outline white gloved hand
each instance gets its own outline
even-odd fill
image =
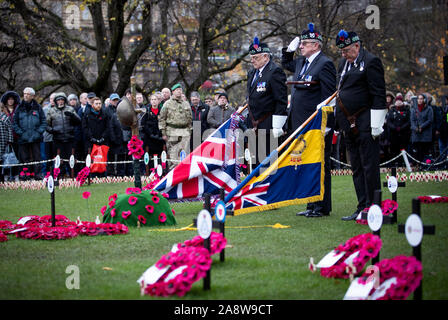
[[[384,131],[382,127],[378,127],[380,128],[371,128],[371,132],[372,136],[374,139],[381,135]]]
[[[380,136],[383,131],[383,127],[385,119],[387,113],[387,109],[371,109],[371,132],[372,136],[374,139],[379,136]]]
[[[283,135],[284,133],[282,129],[280,128],[273,128],[272,130],[274,138],[277,138]]]
[[[291,42],[288,47],[286,51],[289,52],[295,52],[299,46],[300,42],[300,38],[299,37],[295,37]]]
[[[273,129],[272,130],[274,138],[277,138],[284,134],[283,129],[282,129],[287,120],[287,116],[272,115],[272,125]]]

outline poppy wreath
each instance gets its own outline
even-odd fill
[[[125,195],[116,193],[108,197],[108,204],[100,208],[103,215],[103,222],[114,223],[117,221],[128,226],[137,226],[146,227],[158,225],[160,226],[167,225],[176,225],[175,212],[171,207],[167,199],[168,194],[149,189],[145,190],[130,187],[126,189]]]
[[[26,229],[15,232],[17,238],[51,240],[56,239],[60,240],[73,238],[79,235],[95,236],[96,235],[108,235],[125,234],[129,232],[127,226],[119,223],[113,224],[109,223],[97,224],[95,222],[81,221],[77,222],[71,221],[66,217],[62,215],[55,215],[55,227],[52,226],[52,217],[48,215],[40,217],[35,215],[27,217],[30,219],[23,224],[12,224],[10,221],[4,220],[0,222],[0,229],[10,229],[6,232],[9,233],[17,229],[27,228]]]
[[[76,180],[79,184],[81,187],[85,182],[90,173],[90,168],[86,166],[81,170],[79,172],[76,178]]]
[[[139,159],[144,155],[144,151],[142,147],[143,145],[143,141],[139,139],[138,138],[137,136],[133,135],[127,145],[128,149],[128,155],[132,155],[135,159]]]
[[[142,295],[160,296],[164,297],[168,296],[177,295],[182,298],[190,289],[193,283],[205,277],[208,270],[210,269],[212,261],[209,251],[202,247],[193,247],[187,246],[179,248],[176,252],[171,252],[161,257],[155,264],[156,268],[161,269],[169,266],[169,268],[158,281],[152,284],[145,284],[143,279],[141,283],[141,289]]]
[[[398,208],[398,203],[395,201],[390,199],[386,199],[381,202],[381,208],[383,216],[387,216],[393,214]],[[358,219],[360,220],[356,220],[356,223],[360,224],[367,225],[368,223],[366,219]],[[368,209],[365,210],[368,211]]]
[[[384,259],[375,264],[379,271],[380,285],[384,283],[387,280],[395,278],[395,283],[388,288],[383,296],[379,297],[378,300],[404,300],[419,286],[422,279],[422,264],[413,256],[408,257],[406,256],[400,255],[390,259]],[[366,272],[358,279],[359,283],[365,284],[371,275]],[[370,293],[371,296],[375,291],[374,287]]]
[[[344,243],[338,245],[335,249],[336,255],[342,252],[346,252],[334,265],[328,268],[321,268],[320,272],[323,277],[332,278],[349,278],[351,274],[359,274],[369,260],[377,256],[381,248],[382,244],[381,238],[370,233],[366,233],[351,238]],[[355,270],[352,270],[346,262],[346,259],[357,252],[359,252],[357,256],[353,259],[352,264]]]
[[[16,233],[17,238],[29,239],[52,240],[56,239],[59,240],[69,239],[78,236],[77,230],[75,226],[59,227],[55,227],[39,226],[37,227],[33,226],[29,226],[26,230],[20,231]]]
[[[221,252],[225,247],[227,243],[227,241],[225,237],[224,237],[222,233],[215,232],[211,232],[210,239],[210,251],[211,255],[213,255]],[[204,239],[198,235],[193,238],[182,243],[178,243],[177,245],[178,249],[185,247],[204,247]]]
[[[421,203],[429,204],[430,203],[448,203],[448,196],[419,196],[418,199]]]
[[[79,235],[93,236],[100,235],[108,235],[127,234],[129,230],[128,227],[120,223],[119,222],[115,224],[111,223],[103,223],[97,224],[94,222],[82,221],[76,228]]]
[[[0,242],[6,242],[8,239],[6,235],[1,231],[0,232]]]

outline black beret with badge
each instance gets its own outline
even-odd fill
[[[356,42],[359,42],[360,40],[359,36],[354,32],[353,31],[349,32],[345,31],[344,29],[340,30],[336,38],[336,46],[341,49],[346,47]]]
[[[315,30],[313,22],[308,24],[308,29],[303,31],[299,38],[302,40],[317,40],[322,42],[323,40],[323,38],[321,34],[316,30]]]
[[[263,43],[260,43],[258,37],[255,37],[253,43],[250,44],[249,48],[249,52],[252,56],[253,55],[261,53],[271,53],[271,52],[267,44]]]

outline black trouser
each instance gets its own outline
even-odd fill
[[[416,151],[415,157],[418,161],[423,162],[424,162],[425,158],[431,153],[431,148],[432,142],[414,142],[414,147]]]
[[[378,138],[373,139],[370,131],[360,131],[358,136],[354,137],[344,132],[346,139],[346,144],[353,173],[353,180],[358,202],[357,209],[360,210],[371,206],[373,202],[374,191],[381,189],[379,163],[379,154],[380,150]]]
[[[128,160],[125,153],[111,153],[110,150],[108,156],[108,160],[107,169],[107,175],[110,176],[125,176],[126,174],[125,167],[126,169],[126,164],[122,163],[117,163],[115,162],[120,162]]]
[[[71,173],[71,169],[69,165],[69,162],[63,161],[62,160],[62,159],[69,160],[71,156],[74,152],[73,147],[74,144],[73,141],[69,141],[65,142],[55,140],[54,143],[54,148],[56,155],[60,154],[59,155],[61,159],[60,172],[61,176],[65,174],[70,175]]]
[[[40,144],[40,142],[35,142],[31,143],[19,144],[19,154],[18,152],[19,161],[22,163],[37,162],[41,161]],[[36,164],[31,166],[27,166],[30,172],[33,172],[37,178],[39,178],[40,172],[41,164]]]
[[[331,150],[332,144],[333,130],[332,130],[327,133],[325,137],[324,161],[324,196],[322,201],[312,203],[308,203],[307,210],[313,210],[321,213],[326,215],[330,213],[332,209],[331,192],[331,165],[330,160]]]

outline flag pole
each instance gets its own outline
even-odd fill
[[[318,109],[316,109],[314,113],[297,128],[281,145],[277,148],[277,152],[281,151],[285,146],[289,144],[294,137],[301,131],[302,131],[309,122],[317,115],[318,111]],[[338,91],[335,91],[330,97],[325,100],[324,105],[326,105],[332,101],[335,97],[337,95]]]
[[[240,191],[242,187],[256,175],[260,170],[264,166],[269,163],[271,157],[280,152],[285,146],[289,144],[296,135],[303,130],[306,126],[318,113],[319,109],[315,109],[317,110],[295,130],[278,148],[270,153],[270,155],[265,158],[246,178],[225,197],[224,202],[227,203],[231,199],[232,199],[234,195]],[[339,91],[336,91],[328,98],[324,102],[324,106],[331,102],[335,97]]]

